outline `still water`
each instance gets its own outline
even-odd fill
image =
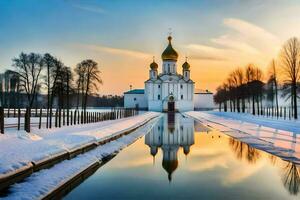
[[[300,167],[264,152],[251,147],[217,131],[208,129],[192,119],[176,113],[175,117],[164,115],[147,135],[122,151],[114,158],[67,195],[64,199],[265,199],[300,199]]]

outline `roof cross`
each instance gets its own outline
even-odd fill
[[[167,29],[169,30],[168,35],[171,36],[172,36],[172,28]]]

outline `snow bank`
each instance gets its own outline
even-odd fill
[[[254,147],[268,152],[280,157],[286,160],[294,162],[300,165],[300,134],[297,134],[300,129],[299,122],[292,122],[279,120],[274,124],[272,119],[268,124],[266,119],[262,119],[251,116],[246,115],[242,115],[238,118],[237,113],[231,113],[227,114],[215,112],[200,112],[193,111],[189,112],[184,113],[200,121],[205,125],[209,126],[237,139]],[[261,125],[263,124],[267,126]]]
[[[21,198],[25,200],[34,199],[40,199],[44,197],[52,192],[64,184],[83,171],[97,162],[101,162],[102,158],[119,151],[123,148],[129,145],[139,138],[148,133],[159,119],[154,119],[149,122],[128,135],[126,135],[116,140],[106,144],[84,154],[82,154],[70,160],[67,160],[60,163],[49,169],[42,170],[33,174],[29,177],[25,179],[25,181],[21,183],[15,184],[10,188],[10,195],[3,199],[19,199]]]
[[[225,117],[223,118],[238,120],[242,122],[247,122],[252,123],[263,126],[270,127],[275,129],[284,130],[297,133],[300,133],[300,121],[292,119],[293,120],[288,120],[272,118],[267,117],[263,116],[255,116],[251,114],[247,113],[241,113],[225,112],[211,111],[206,113],[214,115],[221,117]]]
[[[106,139],[135,128],[152,118],[160,115],[159,113],[151,112],[147,112],[140,115],[122,119],[88,124],[65,127],[50,130],[44,129],[40,130],[38,129],[34,129],[29,137],[25,137],[27,133],[23,131],[19,133],[0,136],[0,149],[1,153],[0,162],[0,178],[8,176],[14,173],[24,167],[30,166],[32,162],[39,163],[43,161],[83,147],[89,144],[102,141]],[[20,137],[21,133],[24,137]]]

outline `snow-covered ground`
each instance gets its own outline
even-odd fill
[[[149,132],[158,120],[159,119],[154,119],[145,125],[128,135],[122,137],[116,140],[99,147],[84,154],[78,156],[70,160],[67,160],[60,163],[49,169],[42,170],[31,175],[30,177],[26,178],[24,182],[15,184],[10,188],[10,195],[3,199],[19,199],[20,197],[25,200],[37,199],[41,199],[52,192],[59,187],[71,179],[75,176],[94,164],[94,163],[101,162],[101,159],[106,156],[114,153],[119,151],[123,148],[134,142],[136,140]]]
[[[55,129],[33,129],[31,134],[29,134],[24,131],[15,131],[8,134],[0,135],[0,149],[1,153],[0,162],[0,178],[6,177],[18,171],[31,166],[32,162],[36,164],[43,162],[43,161],[83,147],[89,144],[99,142],[140,126],[150,119],[159,116],[161,113],[151,112],[147,112],[137,116],[115,120],[65,127]]]
[[[247,113],[248,114],[237,113],[231,112],[227,112],[209,111],[211,112],[207,112],[207,113],[226,118],[231,119],[239,120],[245,122],[254,123],[259,125],[287,131],[298,133],[300,133],[300,120],[293,120],[295,119],[290,120],[278,119],[275,117],[272,118],[263,116],[255,116],[251,114]]]
[[[185,114],[194,118],[200,121],[205,125],[209,126],[250,145],[254,147],[268,152],[278,156],[286,160],[292,161],[296,163],[300,164],[300,121],[277,120],[254,116],[249,114],[227,113],[215,111],[203,112],[192,111],[190,112],[186,112]]]

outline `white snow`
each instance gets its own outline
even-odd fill
[[[226,134],[250,145],[254,147],[268,152],[278,156],[286,160],[292,161],[296,163],[300,164],[300,121],[293,121],[269,119],[261,117],[258,117],[246,114],[228,113],[214,111],[206,112],[202,112],[192,111],[190,112],[186,112],[185,114],[194,118],[198,120],[204,124],[220,131]]]
[[[119,151],[123,148],[129,145],[139,138],[148,133],[159,119],[154,119],[149,122],[128,135],[126,135],[116,140],[99,147],[84,154],[82,154],[70,160],[64,161],[56,165],[49,169],[42,170],[31,175],[30,177],[26,178],[24,182],[15,184],[11,186],[9,195],[3,199],[20,199],[20,197],[25,200],[40,199],[51,193],[53,191],[86,169],[90,166],[97,162],[101,162],[101,159],[106,156],[114,153]]]
[[[287,119],[285,120],[281,118],[278,119],[274,117],[272,118],[264,116],[255,116],[251,114],[247,113],[242,113],[226,112],[211,111],[205,113],[211,114],[229,119],[239,120],[245,122],[254,123],[259,125],[268,127],[281,130],[285,130],[291,132],[300,133],[300,121],[295,119],[289,120]]]
[[[30,166],[32,162],[38,163],[55,156],[78,149],[88,144],[101,141],[129,130],[131,130],[143,124],[151,118],[159,116],[161,114],[154,112],[147,112],[137,116],[115,120],[65,127],[53,129],[33,129],[31,134],[21,131],[9,134],[0,135],[0,149],[1,153],[0,162],[0,178],[8,176],[23,168]]]

